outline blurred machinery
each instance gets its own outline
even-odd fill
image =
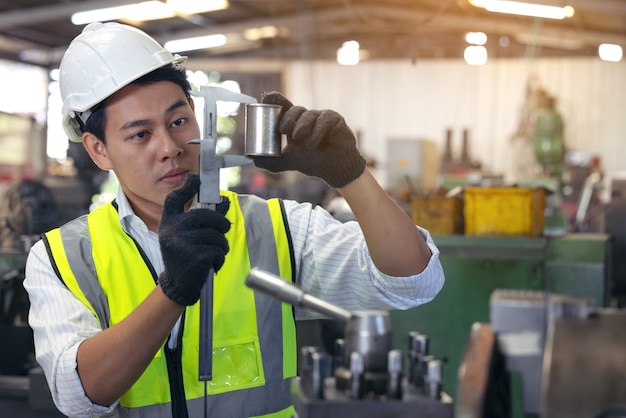
[[[554,177],[558,178],[563,173],[565,160],[565,155],[564,126],[562,117],[556,109],[556,99],[553,97],[546,97],[546,102],[545,106],[539,107],[532,112],[532,121],[533,127],[532,138],[534,153],[538,162],[549,177]]]
[[[536,291],[497,290],[492,293],[490,305],[490,324],[474,323],[459,372],[456,411],[457,418],[509,417],[512,395],[508,375],[519,374],[522,380],[521,401],[523,412],[529,416],[557,418],[618,418],[626,416],[626,358],[623,354],[626,349],[626,310],[597,308],[587,299]]]
[[[298,416],[304,418],[341,418],[420,417],[452,417],[454,404],[442,387],[442,362],[428,353],[428,336],[417,332],[409,332],[406,365],[408,376],[404,377],[404,358],[401,350],[392,349],[392,330],[390,317],[386,311],[366,311],[350,312],[306,294],[302,290],[278,277],[253,267],[246,281],[248,286],[294,306],[310,309],[341,322],[345,324],[345,338],[336,340],[334,352],[330,354],[319,347],[306,346],[301,349],[299,377],[295,379],[292,388],[293,400]]]
[[[463,129],[460,155],[455,155],[453,144],[453,133],[451,128],[446,129],[445,143],[440,170],[443,175],[454,175],[459,177],[466,178],[474,171],[481,169],[481,164],[472,159],[470,153],[470,134],[468,129]]]
[[[437,190],[439,165],[437,146],[432,140],[422,139],[388,139],[387,144],[387,187],[400,197],[405,197],[411,194],[425,194]]]
[[[538,93],[542,98],[538,103],[536,108],[531,111],[531,138],[535,157],[542,170],[540,178],[533,180],[550,191],[546,197],[545,217],[545,235],[560,235],[564,234],[569,223],[562,208],[563,202],[563,177],[565,165],[565,155],[564,126],[562,117],[556,108],[556,99],[546,93],[543,89],[539,89]],[[542,183],[539,179],[544,179]]]
[[[58,225],[60,219],[56,200],[49,188],[39,181],[35,180],[24,180],[9,188],[5,193],[0,204],[0,214],[2,221],[2,229],[0,233],[2,238],[2,248],[22,249],[26,253],[30,248],[27,242],[25,247],[21,244],[26,241],[30,241],[49,229]]]
[[[611,251],[611,256],[613,271],[613,278],[610,291],[617,305],[621,307],[626,307],[626,257],[623,256],[626,254],[626,222],[624,222],[624,217],[626,213],[626,175],[622,174],[616,174],[609,177],[607,181],[610,192],[611,200],[606,209],[605,224],[606,231],[611,237],[612,244]]]
[[[58,225],[61,219],[56,200],[49,188],[37,180],[25,180],[14,185],[7,190],[0,201],[0,232],[2,247],[0,251],[0,340],[4,342],[0,347],[0,411],[2,416],[19,416],[25,418],[54,418],[62,416],[53,405],[47,384],[43,375],[35,360],[32,330],[27,323],[29,304],[28,296],[23,286],[27,254],[38,235]]]

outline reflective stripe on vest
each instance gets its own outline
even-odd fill
[[[252,265],[279,275],[287,280],[292,280],[293,254],[281,202],[275,199],[266,201],[254,196],[241,196],[225,191],[232,203],[227,216],[232,223],[231,230],[227,233],[230,249],[224,265],[215,276],[213,364],[213,380],[208,383],[208,406],[211,416],[262,416],[270,413],[274,416],[291,416],[289,379],[296,374],[295,326],[291,307],[245,287],[245,277]],[[107,204],[89,214],[46,234],[45,240],[54,268],[67,286],[96,316],[104,329],[122,320],[154,289],[156,276],[149,262],[133,240],[122,230],[117,212],[112,204]],[[122,417],[171,417],[170,394],[163,347],[157,353],[145,372],[120,401]],[[202,416],[204,405],[204,382],[198,382],[198,349],[199,303],[186,309],[182,346],[184,388],[190,417]]]

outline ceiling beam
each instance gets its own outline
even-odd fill
[[[0,13],[0,29],[6,29],[24,24],[30,24],[60,19],[68,18],[76,12],[102,8],[120,6],[135,3],[138,1],[126,0],[89,0],[85,1],[75,2],[51,6],[42,6],[30,8],[23,8],[12,11]]]
[[[323,31],[325,27],[341,28],[361,20],[365,26],[369,24],[372,33],[376,33],[377,28],[384,31],[391,29],[399,33],[416,34],[428,33],[432,29],[438,32],[443,29],[459,31],[482,31],[488,33],[499,33],[513,37],[517,34],[532,32],[532,24],[528,21],[496,15],[492,17],[475,16],[469,17],[458,14],[434,13],[413,8],[366,4],[353,4],[350,8],[341,7],[285,16],[275,16],[182,31],[174,33],[151,33],[159,42],[163,43],[174,38],[181,38],[221,33],[240,33],[247,29],[270,25],[288,27],[291,31],[291,37],[300,42],[306,42],[317,31]],[[16,22],[28,22],[48,20],[52,17],[68,16],[79,8],[83,10],[104,5],[126,4],[130,1],[92,0],[58,6],[42,7],[0,14],[0,29]],[[604,32],[576,28],[566,29],[549,25],[545,20],[539,34],[553,38],[559,37],[580,42],[586,45],[597,45],[601,43],[614,43],[626,46],[626,36],[620,33]],[[49,57],[63,56],[64,47],[46,51]],[[608,4],[612,0],[596,0],[603,4]],[[581,3],[587,0],[577,0]]]

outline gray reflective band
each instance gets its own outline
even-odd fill
[[[290,380],[281,380],[280,382],[268,383],[264,386],[255,388],[228,392],[216,395],[210,395],[208,399],[208,417],[251,417],[260,416],[283,410],[291,405],[290,388]],[[187,401],[188,410],[190,418],[203,417],[204,399],[202,398],[192,399]]]
[[[171,403],[163,403],[165,404],[153,405],[129,409],[120,407],[117,411],[118,415],[112,415],[116,418],[171,418],[172,416]],[[190,418],[203,417],[202,412],[198,415],[189,415]]]
[[[268,387],[284,384],[283,373],[283,359],[282,306],[281,302],[260,292],[254,292],[258,331],[266,381],[265,387],[250,393],[246,392],[246,399],[241,401],[248,406],[268,404],[268,399],[272,399],[272,412],[282,410],[290,405],[289,385],[269,391]],[[245,226],[251,267],[258,267],[276,275],[280,275],[276,241],[269,207],[266,201],[252,195],[240,197],[240,205],[245,219],[254,219],[254,222],[246,222]],[[248,416],[260,415],[259,411],[247,411]]]
[[[81,290],[96,312],[103,330],[108,328],[110,315],[106,298],[98,281],[93,258],[91,240],[88,225],[87,217],[86,215],[64,225],[60,229],[60,234],[64,249],[71,269]]]
[[[266,415],[273,412],[278,412],[291,406],[290,389],[290,380],[284,380],[275,384],[267,384],[263,387],[242,390],[209,396],[207,405],[208,417],[250,417]],[[119,418],[172,418],[171,403],[135,408],[119,408]],[[190,418],[204,418],[204,398],[187,400],[188,414]],[[267,412],[268,406],[267,401],[272,399],[272,407],[278,407],[275,411]]]

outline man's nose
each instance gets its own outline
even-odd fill
[[[183,149],[182,144],[173,137],[168,133],[164,132],[160,137],[159,145],[161,160],[165,160],[169,158],[174,158],[179,156],[183,154]]]

